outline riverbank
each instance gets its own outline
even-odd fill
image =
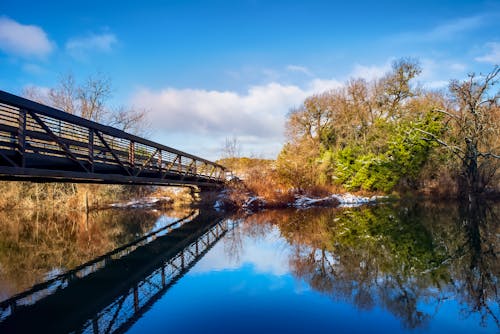
[[[388,200],[390,196],[381,196],[377,195],[367,196],[357,195],[349,193],[337,193],[320,196],[315,196],[311,194],[305,194],[298,191],[291,190],[287,192],[281,192],[277,191],[275,196],[271,198],[257,195],[255,193],[236,188],[227,188],[218,195],[214,204],[215,209],[223,211],[234,211],[243,210],[249,212],[254,212],[266,209],[295,208],[300,209],[304,209],[312,207],[350,207],[377,203]]]

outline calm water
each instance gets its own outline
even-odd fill
[[[12,213],[0,218],[0,299],[5,301],[1,304],[0,332],[72,332],[95,333],[118,332],[142,333],[159,332],[182,333],[345,333],[386,333],[390,332],[435,333],[499,333],[499,329],[500,225],[500,204],[463,208],[454,204],[402,203],[358,208],[269,211],[247,216],[226,216],[213,212],[197,212],[181,222],[176,220],[191,212],[104,211],[87,216],[64,217],[42,213]],[[40,283],[28,293],[21,293]]]

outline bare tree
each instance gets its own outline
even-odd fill
[[[143,136],[147,135],[147,129],[149,128],[147,119],[148,111],[145,109],[138,109],[126,107],[122,106],[114,111],[110,116],[109,125],[116,127],[124,131]]]
[[[83,84],[78,84],[73,75],[69,74],[61,75],[57,86],[47,91],[37,87],[27,87],[23,92],[23,96],[40,103],[45,104],[72,114],[94,121],[107,124],[137,135],[146,135],[148,126],[147,119],[147,110],[131,108],[123,106],[116,109],[108,108],[107,101],[111,95],[111,81],[108,77],[98,73],[87,78]]]
[[[391,117],[402,117],[402,112],[401,107],[403,101],[416,95],[416,91],[411,87],[411,80],[418,76],[422,71],[418,61],[409,58],[404,60],[404,58],[393,62],[391,72],[381,79],[380,84],[383,89],[381,94],[378,99],[380,104]]]
[[[69,113],[88,119],[99,122],[107,121],[110,117],[110,109],[106,107],[106,103],[111,95],[111,82],[109,78],[100,74],[88,77],[84,84],[78,84],[71,73],[60,76],[58,84],[55,88],[52,88],[47,92],[40,88],[36,87],[28,87],[23,92],[24,96],[40,103],[46,104]]]
[[[241,146],[236,136],[231,137],[233,138],[226,138],[225,141],[224,145],[222,149],[222,154],[223,158],[229,159],[232,158],[239,158],[241,155]]]
[[[80,108],[80,116],[97,122],[101,122],[106,118],[109,111],[105,106],[105,102],[111,95],[111,83],[108,77],[100,75],[96,75],[87,78],[86,82],[77,89],[77,97]]]
[[[304,101],[303,105],[296,109],[292,109],[288,115],[287,128],[287,136],[293,141],[299,141],[306,138],[319,144],[322,138],[327,131],[333,117],[333,107],[335,106],[334,99],[343,92],[339,92],[336,95],[334,91],[316,95],[309,97]]]
[[[58,86],[55,88],[50,89],[47,97],[48,99],[48,103],[55,108],[60,109],[72,114],[79,114],[78,109],[79,109],[78,102],[78,89],[73,75],[71,73],[60,76]]]
[[[460,196],[471,200],[483,192],[488,184],[495,175],[500,165],[500,107],[499,103],[500,92],[493,92],[493,87],[499,82],[500,68],[497,64],[490,73],[483,75],[469,74],[468,79],[462,81],[454,80],[450,82],[449,89],[453,99],[453,106],[445,110],[437,110],[446,116],[450,125],[448,134],[448,138],[438,138],[427,133],[427,135],[452,151],[461,163],[461,172],[458,182]]]

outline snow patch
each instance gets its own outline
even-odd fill
[[[109,206],[116,208],[150,208],[155,207],[160,205],[169,204],[173,203],[173,200],[169,197],[147,197],[143,198],[126,202],[114,203]]]
[[[370,204],[375,203],[382,199],[387,198],[384,196],[378,196],[366,197],[353,195],[349,193],[343,194],[333,194],[329,196],[321,198],[312,198],[305,196],[301,196],[297,197],[293,205],[294,207],[299,208],[304,208],[316,206],[331,206],[337,202],[338,202],[338,207],[354,207],[366,204]]]
[[[263,198],[256,196],[251,196],[242,205],[244,209],[253,211],[254,210],[263,208],[266,204],[266,202]]]

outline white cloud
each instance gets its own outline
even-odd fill
[[[464,18],[460,18],[453,21],[450,21],[436,27],[423,36],[426,38],[431,39],[445,39],[450,37],[455,36],[466,31],[474,30],[485,24],[485,16],[481,15],[476,15],[478,16],[473,16]]]
[[[135,93],[131,100],[132,105],[150,110],[150,120],[153,125],[153,131],[159,136],[168,133],[171,137],[176,136],[195,137],[199,140],[205,136],[219,139],[234,135],[243,140],[242,145],[249,151],[260,153],[265,151],[267,156],[272,156],[276,154],[283,140],[285,118],[290,108],[300,105],[307,96],[337,87],[341,84],[334,80],[321,80],[317,79],[312,81],[304,88],[294,85],[285,85],[273,82],[264,85],[252,86],[244,93],[238,93],[234,91],[225,91],[194,89],[184,89],[168,88],[157,91],[147,88],[142,88]],[[269,150],[271,146],[273,153]]]
[[[465,64],[459,63],[453,63],[449,64],[451,70],[455,72],[459,73],[463,72],[467,70],[467,66]]]
[[[357,64],[355,65],[353,70],[351,73],[351,78],[362,78],[369,81],[383,77],[385,74],[391,70],[391,60],[382,65],[374,65],[368,66]]]
[[[475,60],[479,62],[484,62],[497,65],[500,64],[500,43],[496,42],[491,42],[486,44],[486,45],[490,50],[488,53],[480,57],[476,57]]]
[[[343,83],[337,80],[333,79],[324,79],[316,78],[312,80],[307,84],[307,91],[313,93],[320,93],[334,89],[335,89],[339,88],[343,86]]]
[[[467,65],[456,61],[452,59],[440,59],[422,58],[420,62],[422,69],[422,74],[416,78],[424,88],[431,89],[441,89],[447,87],[451,79],[462,77],[466,73],[468,69]]]
[[[238,226],[235,231],[236,235],[240,234],[242,243],[236,252],[237,256],[233,257],[236,251],[230,252],[225,248],[224,243],[231,243],[231,239],[227,238],[221,241],[205,255],[190,271],[190,275],[197,275],[215,271],[230,270],[239,270],[246,265],[250,265],[256,274],[270,274],[280,276],[289,274],[290,270],[289,265],[290,249],[285,240],[280,236],[280,232],[278,228],[274,226],[264,235],[254,237],[247,235],[242,227]]]
[[[49,105],[49,94],[51,89],[47,87],[43,86],[39,86],[32,84],[28,84],[23,87],[23,96],[31,100],[44,104]]]
[[[160,90],[155,90],[144,88],[137,90],[131,99],[131,104],[139,108],[144,108],[150,111],[149,115],[155,140],[204,157],[215,158],[221,155],[219,151],[226,137],[236,136],[241,143],[245,154],[261,154],[265,157],[274,158],[279,151],[284,139],[284,130],[286,115],[292,107],[298,107],[307,96],[341,86],[338,81],[316,79],[311,81],[303,87],[272,82],[264,85],[253,86],[243,93],[213,90],[168,88]],[[188,138],[195,138],[194,142]]]
[[[27,57],[32,56],[43,57],[51,53],[54,47],[52,42],[48,38],[46,33],[40,27],[32,25],[24,25],[6,17],[0,17],[0,49],[7,53]]]
[[[449,81],[443,80],[438,80],[434,81],[429,81],[424,83],[424,87],[428,89],[440,89],[445,88],[449,85]]]
[[[87,36],[83,37],[78,37],[70,39],[66,44],[66,49],[72,56],[76,58],[83,59],[87,57],[90,52],[110,52],[115,44],[116,45],[118,41],[115,35],[111,33],[103,33],[101,34],[91,34]]]
[[[477,15],[468,17],[458,18],[444,22],[430,29],[423,31],[404,32],[393,37],[396,41],[400,41],[413,43],[424,42],[433,42],[448,41],[454,38],[459,37],[467,32],[475,30],[489,23],[494,18],[490,15],[487,14],[483,15]]]
[[[231,91],[224,91],[168,88],[160,91],[155,91],[145,88],[137,92],[132,99],[133,104],[151,110],[151,121],[162,130],[173,132],[216,133],[236,133],[240,135],[279,136],[282,129],[284,118],[288,108],[301,102],[306,93],[297,86],[286,86],[276,83],[272,83],[262,86],[253,86],[244,95]]]
[[[296,72],[304,74],[308,76],[313,76],[313,75],[310,70],[306,67],[297,65],[288,65],[286,68],[286,70],[292,72]]]
[[[41,75],[47,72],[46,71],[43,67],[42,67],[36,64],[31,63],[27,63],[22,66],[23,71],[29,74],[36,75]]]

